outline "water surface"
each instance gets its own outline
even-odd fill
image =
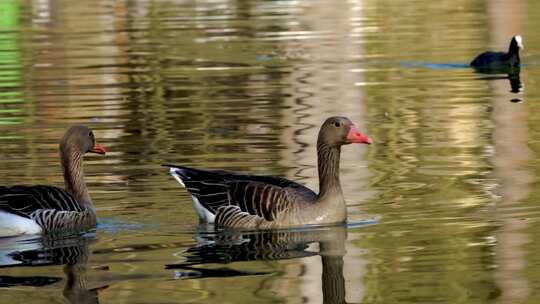
[[[540,236],[537,182],[540,147],[539,35],[540,5],[534,1],[314,1],[139,1],[5,0],[0,3],[0,165],[2,184],[62,184],[56,144],[69,124],[88,124],[108,151],[107,156],[87,156],[85,168],[88,184],[101,221],[95,233],[57,239],[0,239],[0,303],[248,303],[535,303],[539,302],[540,266],[536,241]],[[188,196],[159,164],[166,163],[284,176],[317,189],[315,142],[320,123],[330,115],[346,115],[375,140],[372,146],[347,146],[343,148],[341,178],[352,225],[272,232],[224,234],[199,228]],[[518,90],[507,74],[480,74],[466,67],[475,54],[488,49],[506,49],[511,36],[521,33],[525,46]]]

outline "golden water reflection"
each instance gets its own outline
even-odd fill
[[[69,123],[88,123],[109,152],[106,158],[87,157],[85,169],[101,221],[86,272],[91,287],[104,278],[110,287],[99,294],[102,302],[250,302],[299,302],[432,303],[437,301],[483,303],[495,300],[506,303],[533,302],[538,297],[533,289],[538,283],[536,254],[537,222],[536,190],[538,133],[535,48],[540,45],[536,32],[539,8],[533,1],[406,1],[240,1],[228,0],[188,2],[148,1],[81,1],[59,0],[2,2],[0,29],[0,169],[4,184],[32,183],[62,184],[56,144]],[[331,250],[320,240],[307,246],[313,254],[289,259],[235,261],[226,266],[244,275],[181,280],[163,266],[176,262],[179,253],[198,246],[197,221],[188,197],[159,165],[164,162],[286,176],[317,188],[315,140],[320,123],[329,115],[347,115],[376,142],[368,147],[343,147],[342,177],[351,223],[374,217],[379,218],[378,224],[331,232],[337,247]],[[507,75],[488,77],[466,67],[471,58],[481,51],[507,45],[507,37],[519,32],[525,37],[524,67],[521,72],[522,92],[510,92]],[[37,268],[5,268],[5,274],[65,277],[59,265]],[[60,284],[48,289],[24,290],[25,297],[38,299],[41,292],[56,298],[62,294]],[[23,294],[12,287],[0,295],[0,302],[10,301]],[[107,265],[111,270],[102,273],[92,266]]]

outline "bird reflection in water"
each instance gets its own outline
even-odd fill
[[[514,73],[508,74],[508,78],[510,82],[511,90],[512,93],[518,93],[522,92],[523,88],[522,82],[520,80],[520,75],[519,70],[518,68],[517,73]]]
[[[511,89],[510,92],[518,94],[522,92],[523,90],[523,86],[521,80],[520,82],[520,77],[519,68],[518,68],[516,73],[512,74],[513,73],[508,74],[508,78],[510,82]],[[511,102],[516,103],[522,102],[522,98],[520,98],[515,97],[510,99]]]
[[[520,67],[516,67],[512,68],[497,69],[479,68],[474,69],[477,73],[487,75],[478,79],[485,80],[495,80],[508,79],[510,86],[510,92],[516,94],[521,94],[524,89],[523,85],[520,79]],[[514,97],[509,100],[512,102],[520,102],[523,100],[518,97]]]
[[[66,276],[63,295],[69,303],[99,303],[98,294],[109,286],[105,285],[89,289],[87,285],[87,265],[89,253],[88,245],[95,240],[92,235],[76,235],[78,236],[60,237],[56,236],[30,237],[23,237],[0,239],[0,267],[34,267],[56,265],[64,265],[63,270]],[[24,286],[41,287],[50,285],[58,282],[63,279],[58,277],[38,276],[0,276],[0,287],[9,287]]]
[[[185,260],[181,263],[169,264],[164,267],[175,270],[175,278],[185,279],[255,275],[263,275],[272,274],[268,272],[251,272],[234,270],[226,267],[216,268],[205,268],[199,266],[207,264],[227,264],[235,262],[256,261],[267,261],[304,258],[319,255],[322,263],[322,290],[324,303],[345,303],[345,281],[343,273],[343,259],[345,252],[345,244],[347,237],[347,226],[325,226],[302,229],[249,232],[242,232],[226,230],[217,233],[207,232],[199,232],[196,237],[200,244],[178,254]],[[319,250],[314,249],[314,244],[318,244]]]

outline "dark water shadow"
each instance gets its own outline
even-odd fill
[[[461,63],[440,63],[422,62],[406,61],[402,61],[399,65],[406,67],[414,68],[418,67],[431,69],[436,70],[458,69],[462,69],[469,68],[469,64]]]
[[[20,286],[41,287],[51,285],[56,283],[62,280],[62,278],[49,276],[12,276],[0,275],[0,288],[4,288]]]
[[[320,256],[322,265],[322,290],[324,303],[345,303],[346,290],[343,269],[345,250],[345,245],[347,238],[347,226],[326,226],[322,227],[313,227],[291,230],[274,230],[250,232],[230,231],[226,230],[217,232],[201,231],[195,235],[199,245],[191,247],[176,256],[184,260],[178,263],[164,265],[166,269],[175,269],[174,279],[192,279],[273,274],[273,272],[259,272],[241,271],[227,267],[212,267],[208,264],[228,264],[237,262],[260,261],[272,261]]]
[[[65,274],[65,283],[63,291],[63,295],[69,303],[99,303],[99,292],[109,287],[105,285],[95,288],[87,288],[87,265],[89,254],[89,245],[95,241],[95,234],[78,234],[66,236],[27,236],[12,238],[0,238],[0,267],[4,268],[11,267],[37,267],[55,265],[63,265],[63,270]],[[35,287],[42,287],[57,283],[63,279],[58,277],[38,276],[0,276],[0,287],[30,286]]]
[[[519,93],[523,91],[523,86],[520,77],[519,68],[516,72],[504,74],[505,73],[500,73],[496,71],[489,71],[489,72],[478,70],[474,70],[481,76],[476,79],[481,80],[495,80],[508,79],[510,84],[510,92],[515,93]]]
[[[482,69],[474,68],[475,72],[479,74],[478,80],[486,80],[490,81],[497,80],[508,79],[510,87],[509,92],[516,94],[520,94],[524,91],[524,87],[521,81],[520,76],[520,67],[509,69],[508,68],[502,69]],[[518,97],[514,97],[509,100],[512,102],[520,102],[523,100]]]
[[[510,86],[509,92],[518,94],[522,92],[524,88],[520,78],[520,67],[509,67],[504,66],[500,67],[490,67],[480,68],[474,67],[473,70],[481,76],[476,79],[481,80],[495,80],[508,79]],[[439,63],[423,62],[405,61],[398,63],[402,66],[411,68],[415,68],[419,67],[428,69],[437,70],[468,69],[472,67],[468,64],[464,63]],[[510,102],[518,102],[523,101],[519,98],[511,98]]]

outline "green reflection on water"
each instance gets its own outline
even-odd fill
[[[335,22],[324,25],[332,17],[318,18],[299,7],[289,11],[282,7],[286,1],[237,1],[243,8],[235,15],[201,6],[190,11],[191,1],[180,8],[158,1],[149,1],[147,9],[133,5],[116,7],[114,17],[109,6],[92,6],[95,10],[81,21],[78,14],[90,6],[66,0],[51,18],[50,35],[24,45],[19,40],[31,26],[23,23],[24,30],[18,30],[18,6],[12,1],[1,2],[0,13],[10,15],[1,19],[0,52],[4,74],[0,77],[0,124],[18,124],[24,92],[19,90],[25,78],[29,96],[36,96],[35,107],[41,110],[34,121],[25,121],[24,141],[3,152],[4,180],[11,182],[45,182],[58,185],[62,183],[56,153],[57,141],[67,123],[87,121],[88,117],[107,117],[108,121],[97,124],[99,139],[112,146],[113,153],[102,159],[90,158],[87,172],[100,217],[108,216],[128,221],[158,223],[173,233],[141,231],[112,235],[103,232],[93,250],[114,245],[129,249],[140,243],[192,242],[193,233],[178,232],[197,223],[186,193],[158,165],[167,160],[196,166],[231,169],[296,178],[287,168],[307,170],[316,162],[295,151],[314,144],[315,134],[301,138],[302,132],[317,129],[320,118],[310,119],[310,115],[323,115],[348,104],[366,104],[365,125],[376,141],[368,150],[368,170],[361,166],[357,157],[344,163],[343,172],[347,198],[366,191],[374,193],[372,199],[349,199],[351,212],[383,216],[379,224],[348,232],[345,274],[353,302],[378,303],[484,303],[515,291],[516,281],[530,288],[531,304],[539,297],[538,244],[538,186],[516,200],[516,208],[503,209],[514,198],[509,191],[519,170],[497,169],[491,150],[505,151],[493,138],[494,131],[505,128],[495,121],[490,111],[495,105],[497,81],[481,80],[468,68],[431,69],[429,64],[399,64],[403,62],[466,63],[476,52],[490,46],[485,1],[462,1],[452,2],[420,1],[365,1],[357,30],[366,34],[357,40]],[[174,292],[178,301],[249,303],[264,298],[268,303],[299,302],[314,294],[320,281],[319,258],[251,264],[254,269],[275,270],[278,274],[269,277],[213,279],[174,282],[163,268],[179,250],[158,247],[153,251],[132,252],[95,254],[93,262],[111,266],[111,278],[133,272],[103,294],[113,302],[152,302]],[[525,88],[529,102],[505,109],[508,119],[521,107],[528,107],[529,138],[510,146],[532,149],[530,159],[519,160],[538,177],[540,104],[532,101],[540,95],[534,84]],[[323,92],[332,93],[339,81],[326,70],[338,71],[347,61],[354,69],[343,68],[342,75],[354,70],[361,86],[344,85],[338,98],[325,100]],[[346,44],[365,48],[351,57],[327,46],[342,36],[348,37]],[[300,56],[322,50],[337,52],[328,65]],[[44,68],[21,74],[23,58],[35,47],[35,62]],[[503,241],[499,232],[505,224],[513,234],[506,239],[531,239],[526,248]],[[538,4],[529,3],[529,29],[537,29]],[[540,75],[530,59],[523,78],[531,84]],[[241,43],[225,43],[211,38],[227,38],[222,29],[230,29]],[[540,49],[532,30],[526,37],[527,50]],[[301,52],[276,59],[267,54],[298,48]],[[293,38],[300,29],[305,39],[263,40],[279,34]],[[336,28],[336,36],[317,40],[317,33]],[[507,201],[496,199],[502,185],[506,190]],[[369,180],[369,186],[353,186],[353,182]],[[526,193],[526,182],[512,188]],[[510,219],[525,225],[521,228],[512,228]],[[529,269],[512,268],[519,262],[529,265]],[[506,126],[517,126],[517,120],[507,120]],[[352,173],[366,169],[370,176]],[[15,174],[28,167],[24,177]],[[57,270],[53,267],[40,270],[47,273]],[[293,10],[303,17],[296,22]],[[515,156],[506,154],[506,161],[513,161]],[[114,20],[114,28],[102,20]],[[42,297],[43,289],[31,292]],[[504,256],[504,251],[522,256]],[[275,4],[276,12],[265,5]],[[281,16],[284,23],[271,19]],[[350,19],[337,16],[334,21]],[[0,134],[1,139],[14,138]]]
[[[20,87],[22,83],[21,70],[21,57],[18,45],[19,35],[17,31],[19,23],[19,4],[15,1],[0,1],[0,93],[0,104],[6,104],[22,102],[21,93],[11,91],[10,88],[16,88]],[[10,109],[0,109],[0,125],[8,125],[19,124],[23,122],[22,118],[10,115],[22,112],[22,110]]]

